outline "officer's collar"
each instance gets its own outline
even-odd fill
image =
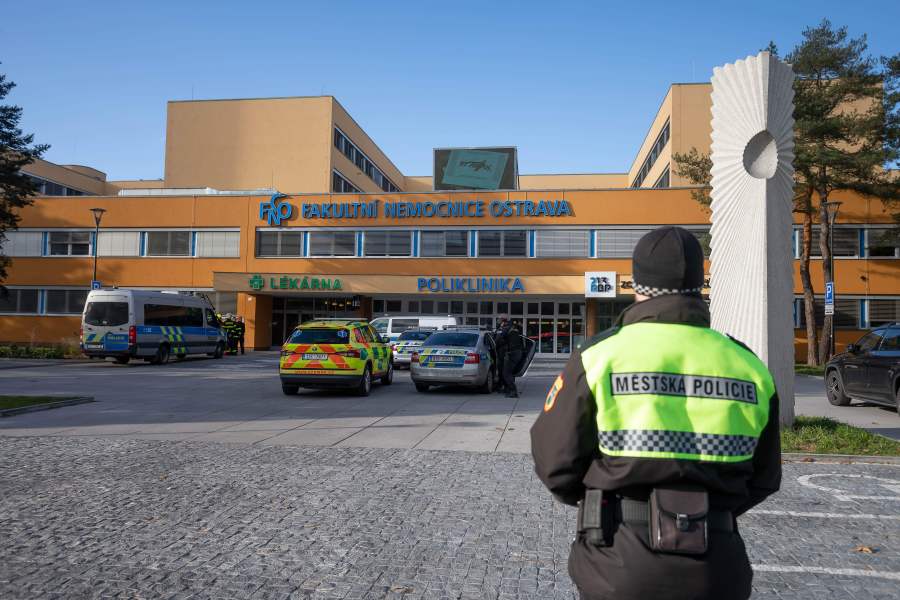
[[[663,295],[640,302],[635,303],[623,311],[617,320],[616,325],[620,327],[640,322],[653,322],[695,325],[709,328],[711,320],[709,309],[705,301],[700,296],[674,295]]]

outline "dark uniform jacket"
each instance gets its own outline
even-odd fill
[[[779,489],[781,474],[778,401],[777,394],[770,398],[769,420],[760,437],[751,461],[726,463],[671,459],[616,457],[603,455],[599,450],[596,402],[587,382],[580,351],[575,350],[563,371],[565,385],[556,397],[552,410],[542,412],[531,430],[532,450],[537,475],[559,501],[575,506],[587,488],[615,491],[625,497],[646,500],[655,484],[683,482],[701,484],[708,490],[711,509],[728,510],[739,516]],[[650,552],[646,541],[647,531],[631,524],[618,526],[611,547],[594,547],[577,538],[573,544],[569,566],[571,576],[586,597],[622,600],[633,598],[749,598],[752,575],[740,535],[710,532],[709,552],[701,557]],[[634,304],[622,314],[614,327],[587,342],[587,347],[616,334],[620,328],[639,322],[673,323],[710,327],[709,309],[700,297],[666,295]]]

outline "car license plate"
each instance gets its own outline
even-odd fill
[[[328,360],[328,354],[322,353],[305,353],[302,357],[303,360]]]
[[[101,349],[103,348],[103,344],[86,344],[85,347],[89,349]]]
[[[432,362],[452,362],[455,358],[451,356],[444,356],[438,355],[436,356],[428,356],[428,360]]]

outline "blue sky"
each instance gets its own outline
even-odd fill
[[[338,99],[406,175],[430,174],[433,147],[496,145],[518,145],[520,173],[620,172],[627,169],[670,82],[708,81],[713,67],[757,52],[773,39],[785,53],[798,41],[802,30],[826,17],[850,28],[851,35],[868,34],[871,51],[877,54],[900,52],[900,2],[725,2],[516,2],[455,0],[440,2],[193,2],[4,2],[0,12],[0,70],[19,85],[6,99],[25,108],[23,128],[52,146],[45,158],[54,162],[86,164],[107,172],[110,178],[160,178],[163,170],[167,100],[331,94]]]

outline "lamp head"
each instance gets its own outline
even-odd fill
[[[101,220],[103,215],[107,210],[103,208],[92,208],[89,210],[93,213],[94,221],[95,219],[95,224],[99,226]]]

